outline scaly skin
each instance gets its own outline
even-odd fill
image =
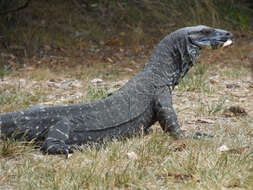
[[[149,62],[141,72],[133,78],[124,86],[109,97],[87,104],[75,104],[62,106],[44,107],[35,107],[22,111],[0,114],[0,123],[2,136],[12,137],[14,134],[16,139],[24,137],[28,140],[33,140],[43,141],[42,150],[51,154],[67,154],[72,150],[73,146],[78,145],[101,142],[105,139],[109,139],[121,137],[128,137],[141,130],[147,131],[158,120],[162,129],[176,139],[184,137],[184,134],[180,128],[178,123],[176,114],[172,106],[172,98],[171,91],[179,82],[193,65],[199,54],[202,48],[208,46],[214,49],[221,45],[228,39],[232,38],[232,34],[226,31],[204,26],[197,26],[195,27],[188,27],[180,29],[170,34],[163,39],[154,50]]]

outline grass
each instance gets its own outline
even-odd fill
[[[107,88],[101,88],[90,86],[88,86],[87,93],[87,98],[89,102],[94,101],[98,99],[107,97],[108,96],[108,92]]]
[[[236,149],[245,144],[249,144],[252,139],[244,133],[249,130],[249,126],[241,130],[240,136],[234,141],[228,140],[234,138],[232,134],[225,136],[219,136],[211,141],[200,141],[188,140],[185,148],[181,151],[175,153],[175,148],[171,144],[171,140],[166,134],[162,134],[158,131],[146,137],[135,137],[124,142],[108,142],[104,150],[98,150],[94,148],[84,149],[80,152],[75,153],[68,161],[60,156],[43,156],[36,151],[30,152],[16,156],[13,158],[1,158],[2,184],[17,189],[112,189],[160,189],[164,188],[177,189],[219,189],[225,187],[236,187],[244,189],[249,189],[253,186],[252,173],[252,169],[253,150],[251,148],[241,153],[227,153],[219,154],[216,150],[219,146],[229,142],[229,147]],[[137,156],[136,160],[129,159],[127,155],[130,152],[135,152]],[[219,126],[214,127],[218,135],[222,133],[224,129]],[[233,127],[229,129],[238,131],[238,127]],[[8,175],[8,179],[3,177]],[[13,167],[14,164],[18,166]]]
[[[224,106],[225,100],[224,98],[217,101],[203,102],[201,102],[197,103],[198,108],[197,109],[197,114],[198,112],[201,117],[201,115],[206,116],[204,115],[214,116],[218,114],[222,111],[224,111]]]
[[[180,141],[174,141],[155,124],[153,132],[145,136],[135,136],[129,139],[107,142],[100,150],[95,147],[82,147],[81,151],[77,151],[68,159],[60,155],[43,155],[35,146],[23,141],[0,141],[0,189],[141,189],[248,189],[252,189],[253,183],[253,151],[252,147],[253,135],[252,125],[253,121],[253,114],[251,98],[253,94],[252,90],[249,86],[250,71],[239,65],[241,61],[228,66],[220,62],[219,55],[210,59],[218,64],[210,63],[208,59],[200,58],[200,63],[196,65],[173,93],[175,96],[173,100],[175,109],[178,115],[179,121],[183,129],[190,135],[197,131],[213,134],[213,138],[200,141],[191,139]],[[0,113],[4,112],[27,108],[33,104],[48,102],[52,104],[63,104],[72,102],[91,101],[106,96],[109,89],[93,87],[90,82],[96,75],[88,74],[96,70],[104,69],[101,76],[106,78],[106,73],[110,68],[105,68],[101,62],[101,68],[96,65],[85,68],[61,69],[56,71],[40,68],[24,72],[13,71],[1,84],[0,89],[1,94]],[[232,105],[238,105],[246,110],[248,116],[227,117],[223,115],[223,110]],[[84,86],[64,86],[65,83],[61,83],[62,79],[75,81],[79,79]],[[226,87],[225,82],[240,82],[240,87],[230,89]],[[224,145],[228,146],[228,150],[224,152],[219,152],[218,148]],[[85,92],[79,97],[75,96],[71,99],[66,99],[78,92]],[[230,62],[237,59],[232,54],[230,58],[221,60]],[[25,85],[20,84],[20,78],[27,79]],[[62,85],[50,86],[52,80]],[[66,98],[62,102],[56,103],[62,97]],[[136,155],[131,157],[130,153]]]
[[[190,71],[183,79],[179,84],[177,88],[179,90],[193,91],[204,92],[211,92],[211,90],[209,87],[208,82],[205,75],[208,70],[209,65],[201,64],[196,64],[196,65],[193,70]]]
[[[1,148],[0,153],[3,158],[13,158],[33,152],[35,147],[33,142],[19,141],[15,141],[15,139],[11,137],[12,138],[6,139],[5,138],[1,141],[2,145]]]
[[[16,88],[4,91],[0,91],[0,106],[4,106],[4,110],[2,107],[2,111],[12,111],[13,108],[15,110],[24,109],[39,102],[44,100],[43,95],[44,94],[43,91],[37,90],[35,89],[31,91],[26,91],[21,88],[23,87],[19,87],[17,88]]]
[[[2,80],[11,73],[10,67],[9,67],[5,65],[2,67],[0,67],[0,79]]]

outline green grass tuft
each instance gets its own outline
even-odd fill
[[[108,90],[107,88],[103,88],[91,86],[88,86],[87,91],[87,98],[89,102],[91,102],[99,99],[104,98],[108,96]]]
[[[211,90],[209,85],[209,81],[207,81],[207,77],[206,73],[208,70],[210,65],[200,64],[197,63],[187,74],[180,82],[177,88],[180,91],[185,91],[204,92],[210,92]]]

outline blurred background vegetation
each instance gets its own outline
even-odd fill
[[[252,34],[253,24],[253,1],[251,0],[159,0],[56,0],[52,1],[48,0],[0,0],[0,51],[14,54],[16,56],[29,58],[34,56],[38,56],[52,49],[62,49],[72,52],[76,50],[84,51],[87,47],[98,47],[111,46],[128,48],[137,51],[139,46],[147,46],[151,47],[159,41],[166,34],[178,28],[186,26],[202,24],[232,30],[237,38],[246,37]],[[5,60],[1,57],[0,62]]]

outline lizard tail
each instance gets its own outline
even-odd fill
[[[0,136],[3,137],[3,136],[7,137],[11,137],[16,130],[17,129],[17,125],[15,123],[13,118],[15,114],[13,113],[8,113],[4,114],[0,114]]]

